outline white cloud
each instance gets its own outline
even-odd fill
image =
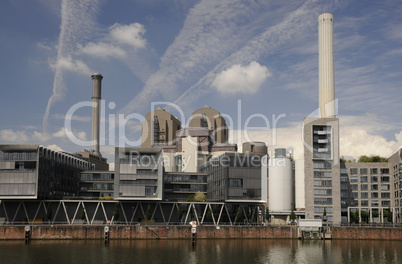
[[[74,121],[87,122],[91,122],[91,118],[90,116],[86,116],[70,115],[72,116],[68,116],[69,120],[70,119]],[[52,115],[52,118],[60,120],[65,120],[68,117],[67,116],[62,114],[56,114]]]
[[[252,94],[257,92],[260,88],[262,84],[267,78],[271,76],[271,73],[269,72],[267,67],[260,65],[258,62],[254,61],[248,65],[244,67],[239,64],[234,65],[230,68],[219,73],[216,77],[212,84],[220,93],[225,94],[232,94],[239,93]]]
[[[52,134],[52,137],[57,138],[67,139],[67,132],[68,132],[63,126],[61,129],[56,132]],[[82,131],[73,131],[72,134],[80,140],[85,141],[87,140],[87,137],[86,132]]]
[[[116,23],[114,25],[109,28],[110,32],[110,36],[117,42],[131,46],[135,48],[144,48],[146,45],[146,40],[141,36],[146,32],[145,27],[141,24],[137,23],[133,23],[129,25],[123,25]]]
[[[64,152],[64,150],[62,148],[55,144],[51,144],[53,145],[48,145],[46,148],[50,149],[54,151]]]
[[[66,133],[65,128],[62,128],[56,132],[52,134],[52,137],[57,138],[64,138],[66,137]]]
[[[88,75],[89,75],[93,72],[83,61],[79,60],[72,59],[71,57],[61,57],[55,62],[57,63],[51,64],[52,68],[60,70],[66,70],[81,74]]]
[[[0,140],[5,143],[7,144],[8,143],[12,144],[13,143],[23,143],[27,142],[28,138],[28,136],[26,132],[24,131],[14,131],[10,129],[6,129],[4,130],[0,130]]]
[[[395,126],[386,122],[374,114],[367,114],[363,116],[340,116],[340,156],[351,157],[357,159],[362,155],[379,155],[387,158],[393,154],[402,147],[402,128],[399,127],[400,132],[395,133],[395,138],[389,140],[383,135],[386,131],[395,130]],[[293,148],[294,159],[303,159],[304,147],[302,140],[302,122],[295,122],[284,128],[277,128],[275,132],[271,129],[251,130],[246,131],[242,130],[236,130],[230,131],[229,137],[229,141],[238,144],[240,151],[242,142],[249,141],[260,141],[264,142],[271,148],[275,148],[279,147],[286,148]]]
[[[118,57],[123,58],[126,54],[126,53],[122,48],[115,46],[114,45],[102,42],[96,43],[90,42],[83,46],[79,44],[78,43],[78,48],[81,53],[96,57],[104,58],[109,57]]]

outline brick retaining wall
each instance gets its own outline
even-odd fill
[[[203,226],[197,228],[197,238],[203,239],[204,238],[297,238],[296,228],[292,226],[273,226],[267,227],[253,226],[249,227],[241,226],[223,226],[218,229],[213,226]],[[191,226],[142,226],[110,226],[110,239],[154,239],[158,238],[165,239],[191,239]],[[31,239],[104,239],[104,226],[76,225],[78,226],[62,225],[57,225],[51,226],[45,225],[31,226]],[[25,231],[24,226],[0,226],[0,240],[5,239],[24,239],[25,235]]]
[[[297,227],[293,226],[269,226],[265,227],[259,226],[222,226],[218,229],[213,226],[202,226],[197,228],[197,238],[202,239],[207,238],[214,239],[235,238],[233,239],[248,238],[255,238],[259,239],[274,238],[280,238],[297,239]],[[191,239],[191,226],[142,226],[110,226],[110,239]],[[104,225],[100,226],[82,225],[56,225],[52,226],[46,225],[31,226],[31,239],[104,239]],[[379,240],[402,240],[402,228],[376,228],[340,227],[332,227],[332,239],[353,239],[362,240],[366,239]],[[0,226],[0,240],[17,239],[24,239],[25,235],[25,231],[24,226]]]

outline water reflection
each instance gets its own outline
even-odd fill
[[[400,263],[402,252],[402,241],[358,241],[354,240],[322,241],[277,240],[256,240],[252,239],[238,240],[233,239],[227,240],[198,240],[196,247],[192,247],[190,240],[113,240],[106,247],[102,241],[34,241],[26,247],[23,241],[0,241],[0,263],[58,263],[62,264],[81,263],[172,263],[176,264],[185,263],[297,263],[362,263],[366,264],[375,263]]]

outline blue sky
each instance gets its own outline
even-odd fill
[[[363,154],[376,154],[388,156],[402,146],[401,102],[402,98],[402,2],[398,0],[373,1],[309,1],[291,0],[287,1],[187,0],[71,0],[67,1],[45,0],[3,0],[0,4],[0,74],[2,95],[0,99],[0,143],[36,143],[73,152],[84,148],[71,142],[65,132],[65,117],[72,106],[91,99],[92,82],[90,77],[93,72],[100,72],[103,76],[102,97],[105,101],[105,145],[100,150],[112,161],[114,144],[109,129],[117,135],[122,132],[132,141],[138,140],[139,122],[131,121],[124,128],[111,126],[108,117],[133,114],[143,116],[150,111],[152,102],[174,102],[188,119],[193,111],[207,104],[233,119],[232,131],[243,130],[247,119],[249,126],[266,127],[262,117],[266,117],[272,127],[274,118],[283,115],[278,121],[277,139],[272,139],[272,130],[249,131],[249,139],[264,141],[271,145],[293,147],[300,153],[301,122],[318,106],[318,15],[328,11],[334,14],[336,97],[339,101],[339,113],[341,128],[341,155],[356,157]],[[83,140],[90,140],[90,107],[83,107],[74,112],[72,126],[74,136]],[[231,140],[238,143],[237,133],[233,133]],[[168,110],[177,115],[181,114],[175,110]]]

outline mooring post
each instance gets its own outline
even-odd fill
[[[105,226],[104,229],[104,243],[107,244],[109,243],[109,235],[110,229],[109,231],[109,226]]]
[[[30,226],[25,226],[25,244],[29,244],[31,236],[30,237],[31,230]]]
[[[195,246],[196,244],[196,238],[197,226],[197,222],[195,221],[191,221],[190,223],[192,227],[191,226],[192,240],[192,245]]]

